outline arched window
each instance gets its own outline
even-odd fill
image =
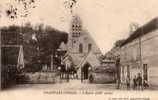
[[[83,44],[79,44],[79,52],[82,53],[83,53]]]
[[[90,52],[92,48],[92,44],[89,43],[88,46],[88,52]]]

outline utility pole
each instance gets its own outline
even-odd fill
[[[141,28],[141,33],[139,37],[139,52],[140,56],[139,54],[140,58],[140,63],[139,70],[142,66],[142,49],[141,44],[142,46],[141,39],[142,41],[141,36],[143,33],[143,28]]]
[[[120,63],[120,58],[118,57],[116,57],[116,63],[117,75],[117,89],[120,89],[120,85],[121,81],[120,76],[120,66],[121,68]]]

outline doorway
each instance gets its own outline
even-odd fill
[[[130,78],[130,67],[131,66],[127,65],[127,77]]]
[[[147,81],[148,79],[148,69],[147,64],[143,64],[143,79]]]
[[[89,67],[91,67],[89,63],[87,63],[82,67],[81,71],[81,75],[83,78],[84,79],[88,79],[89,73]]]

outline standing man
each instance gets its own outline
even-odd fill
[[[128,75],[126,81],[127,86],[127,90],[131,89],[130,88],[130,77]]]
[[[136,74],[133,79],[133,89],[135,90],[137,87],[137,79]]]
[[[141,73],[138,73],[137,79],[138,85],[138,89],[141,90],[142,90],[142,78]]]
[[[67,59],[65,67],[66,75],[67,82],[69,82],[69,78],[71,77],[69,77],[71,65],[72,65],[70,58],[68,58],[68,61]]]

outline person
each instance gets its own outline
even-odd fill
[[[61,65],[61,79],[65,78],[64,77],[64,72],[65,70],[64,65]]]
[[[138,89],[139,90],[143,89],[142,88],[142,78],[141,73],[138,73],[137,79]]]
[[[93,83],[94,79],[92,73],[89,77],[89,82],[92,83]]]
[[[66,71],[66,79],[68,83],[70,79],[70,68],[67,68]]]
[[[83,82],[84,78],[84,74],[85,73],[81,72],[81,84]]]
[[[133,89],[136,89],[137,87],[137,79],[136,74],[133,79]]]
[[[58,68],[60,78],[60,80],[62,75],[61,74],[61,67],[59,65]]]
[[[73,74],[74,74],[74,78],[77,79],[77,72],[75,68]]]
[[[147,80],[144,80],[143,83],[143,88],[145,89],[149,87]]]
[[[69,76],[70,74],[71,63],[69,60],[66,64],[65,69],[66,75],[66,79],[68,83],[70,78]]]
[[[128,76],[126,81],[127,87],[127,89],[130,89],[130,77]]]

